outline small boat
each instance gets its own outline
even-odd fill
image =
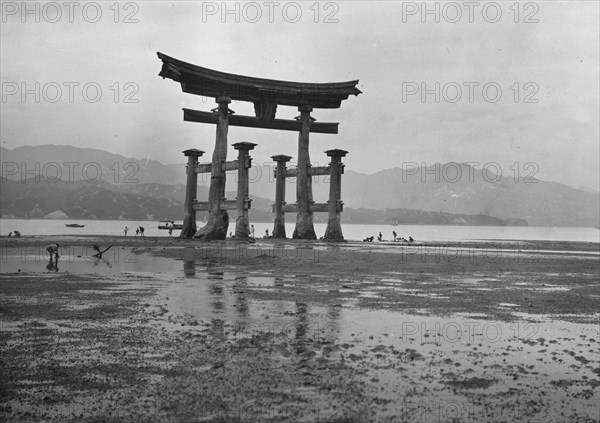
[[[170,229],[177,230],[181,230],[183,226],[183,224],[177,224],[172,220],[162,220],[160,221],[159,222],[158,229],[168,230]]]
[[[66,227],[75,228],[82,228],[86,225],[76,224],[66,224]]]

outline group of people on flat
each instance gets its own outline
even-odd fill
[[[415,241],[410,235],[408,239],[407,239],[403,237],[398,237],[396,232],[392,230],[393,240],[395,242],[404,242],[411,243]],[[369,236],[371,237],[367,237],[362,241],[365,242],[373,242],[375,238],[374,236]],[[381,232],[380,231],[377,237],[377,241],[381,242],[384,241],[383,236]]]
[[[20,231],[16,230],[15,230],[11,232],[9,232],[8,237],[13,237],[13,236],[18,238],[19,237],[21,236]]]
[[[255,229],[254,225],[251,225],[249,234],[248,234],[253,240],[255,237]],[[262,237],[265,239],[271,238],[271,236],[269,234],[269,229],[265,230],[265,235]],[[233,232],[232,234],[230,231],[230,235],[229,233],[230,238],[234,238]]]
[[[134,236],[140,236],[144,237],[145,236],[144,234],[145,228],[141,226],[140,225],[137,229],[136,227],[136,235]],[[127,226],[124,229],[124,234],[126,237],[129,230]],[[172,233],[172,229],[169,230],[169,235],[173,234]]]
[[[253,238],[255,238],[255,230],[254,225],[251,225],[250,230],[250,231],[249,235]],[[265,231],[265,235],[262,237],[265,239],[267,239],[271,237],[267,228]]]
[[[394,242],[401,242],[412,243],[416,240],[410,235],[407,239],[403,237],[399,237],[395,231],[392,231],[393,239]],[[249,234],[253,239],[255,236],[255,230],[254,225],[251,225]],[[373,235],[364,239],[363,242],[373,242],[375,238]],[[383,236],[380,231],[377,237],[377,241],[381,242],[384,241]],[[265,239],[271,238],[270,234],[267,228],[263,237]],[[230,233],[230,237],[234,237],[232,233]]]
[[[410,235],[408,239],[407,239],[403,237],[398,237],[396,232],[394,231],[392,231],[394,241],[406,242],[410,243],[414,242],[414,239]],[[381,237],[381,232],[380,235]]]

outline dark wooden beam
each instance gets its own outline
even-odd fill
[[[194,167],[194,172],[197,173],[211,173],[212,169],[212,163],[207,163],[203,164],[196,164]],[[233,160],[235,161],[228,161],[223,164],[223,167],[224,171],[229,171],[238,170],[239,166],[239,164],[238,160]]]
[[[257,117],[240,115],[229,115],[229,126],[236,126],[293,131],[299,132],[302,127],[301,121],[282,119],[274,119],[270,121],[265,121]],[[218,115],[211,112],[207,112],[184,108],[184,121],[215,124],[217,123]],[[328,134],[338,134],[338,129],[339,123],[335,122],[312,122],[310,126],[310,132]]]
[[[328,207],[329,207],[328,203],[313,203],[309,205],[309,207],[311,212],[328,212]],[[282,213],[298,213],[298,207],[296,203],[293,204],[284,204],[282,207]],[[339,207],[341,213],[343,206],[340,202]],[[272,205],[273,211],[275,210],[275,205]]]
[[[325,175],[329,175],[330,173],[330,167],[328,166],[321,166],[317,167],[313,167],[309,168],[308,174],[311,176]],[[285,175],[286,178],[297,177],[298,170],[295,168],[291,169],[287,169]]]
[[[237,210],[237,200],[223,200],[220,204],[220,210]],[[193,205],[194,211],[205,211],[209,210],[209,203],[204,201],[203,202],[197,201]],[[245,207],[250,210],[251,207],[251,199],[245,199]]]

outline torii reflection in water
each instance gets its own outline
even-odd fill
[[[235,308],[237,315],[239,319],[236,324],[236,329],[239,330],[245,331],[248,322],[249,308],[247,296],[246,291],[248,284],[247,277],[244,273],[244,275],[236,277],[233,287],[233,290],[235,298],[234,308]]]
[[[331,343],[336,341],[339,333],[340,307],[337,305],[328,305],[328,312],[323,320],[319,319],[311,323],[310,318],[309,308],[308,304],[301,302],[296,302],[296,323],[295,330],[296,352],[301,353],[305,351],[306,342],[312,342],[318,339],[322,341]]]
[[[46,264],[46,269],[49,271],[59,272],[58,265],[59,256],[57,254],[55,259],[51,256],[47,265]]]

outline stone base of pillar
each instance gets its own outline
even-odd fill
[[[314,229],[313,223],[312,214],[306,214],[301,217],[299,213],[297,216],[301,218],[297,220],[293,235],[293,239],[297,239],[316,240],[317,238]]]
[[[247,217],[245,216],[238,216],[236,220],[235,238],[238,239],[248,239],[250,230],[249,227],[249,222]]]
[[[229,218],[228,212],[225,210],[220,210],[219,214],[209,213],[207,224],[204,227],[199,229],[194,235],[194,238],[208,240],[225,240],[228,234]]]
[[[286,231],[284,222],[277,222],[277,220],[274,224],[273,233],[272,232],[272,237],[276,239],[286,239]]]
[[[192,238],[195,234],[197,231],[196,221],[194,217],[190,216],[191,217],[185,217],[183,222],[182,229],[179,236],[181,238]]]
[[[345,241],[343,236],[340,222],[336,219],[337,220],[329,220],[325,233],[324,238],[322,239],[329,241]]]

